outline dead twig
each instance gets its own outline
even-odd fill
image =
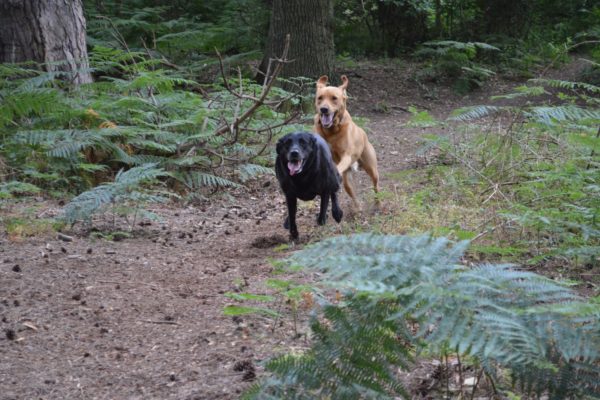
[[[471,393],[470,400],[473,400],[478,386],[480,382],[484,370],[482,367],[481,370],[479,372],[475,382]]]
[[[260,107],[264,105],[271,106],[275,106],[281,104],[285,99],[269,102],[266,99],[272,88],[284,65],[290,61],[287,58],[290,45],[290,34],[286,36],[283,52],[280,58],[271,59],[276,64],[271,75],[266,78],[259,96],[244,95],[241,72],[238,68],[238,75],[240,87],[239,91],[233,88],[226,75],[222,57],[218,51],[219,64],[224,86],[226,90],[239,100],[236,106],[233,121],[228,121],[224,118],[219,122],[219,126],[213,133],[216,137],[228,133],[232,134],[232,139],[228,141],[228,145],[235,144],[239,138],[239,131],[243,123],[251,117],[256,111]],[[265,132],[287,124],[297,117],[297,113],[282,123],[260,129],[259,131]],[[191,142],[181,146],[178,150],[182,153],[187,153],[190,149],[199,147],[197,142]],[[248,109],[241,113],[241,100],[249,100],[253,102]],[[208,151],[221,159],[221,166],[226,158],[224,156],[213,151]],[[257,131],[244,126],[243,130],[248,131]],[[296,93],[288,97],[290,98],[295,97]],[[233,159],[229,159],[229,161],[238,161]],[[206,107],[210,108],[210,104]]]
[[[287,55],[289,50],[290,40],[290,36],[289,33],[286,37],[283,53],[280,59],[276,60],[277,64],[274,70],[273,75],[264,88],[259,98],[240,116],[233,121],[232,125],[234,130],[241,123],[251,116],[264,102],[266,98],[273,86],[284,65],[287,61]],[[229,127],[226,125],[217,130],[214,134],[220,135],[228,131]]]
[[[149,287],[154,290],[160,290],[158,289],[160,288],[153,284],[143,282],[135,281],[134,282],[130,281],[126,281],[118,282],[120,281],[103,280],[99,280],[98,283],[109,284],[117,284],[115,285],[127,284],[136,286],[137,285],[144,285]]]
[[[513,204],[512,203],[509,198],[499,189],[499,185],[486,176],[474,167],[466,160],[462,158],[456,154],[452,152],[448,152],[449,155],[458,161],[465,166],[470,170],[490,184],[495,190],[494,194],[497,193],[501,195],[509,204]],[[434,144],[433,146],[439,150],[444,151],[441,147]]]
[[[180,324],[174,321],[165,321],[147,320],[141,320],[141,322],[148,323],[156,324],[175,325],[179,326]]]

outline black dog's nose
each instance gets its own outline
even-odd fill
[[[321,109],[320,107],[320,112],[323,114],[327,114],[329,113],[329,109],[326,107],[322,107]]]
[[[298,151],[296,150],[292,150],[289,155],[291,159],[298,159],[300,155]]]

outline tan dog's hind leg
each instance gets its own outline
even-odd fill
[[[342,177],[344,188],[352,200],[353,206],[353,207],[356,211],[360,211],[361,207],[356,197],[353,186],[352,181],[352,174],[351,170],[348,170],[348,169],[343,172]]]
[[[379,193],[379,187],[378,185],[379,177],[377,165],[377,160],[375,151],[372,145],[368,142],[367,142],[364,150],[360,160],[360,164],[370,177],[373,183],[373,189],[375,193]],[[380,201],[376,200],[377,204]]]

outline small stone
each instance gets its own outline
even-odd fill
[[[57,235],[58,239],[67,242],[71,242],[73,241],[73,237],[63,234],[59,232]]]

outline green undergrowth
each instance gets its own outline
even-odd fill
[[[323,295],[327,290],[313,290],[317,305],[311,313],[311,347],[274,357],[264,363],[267,375],[249,389],[243,398],[254,399],[366,399],[409,398],[404,381],[418,363],[436,358],[441,366],[450,359],[459,360],[451,371],[442,371],[427,390],[427,394],[448,398],[522,396],[526,398],[548,397],[552,399],[600,397],[598,361],[599,322],[598,298],[584,299],[569,287],[572,283],[555,281],[510,265],[484,263],[468,266],[462,263],[470,241],[453,242],[441,237],[359,234],[326,239],[296,252],[282,264],[319,273],[319,287],[332,288],[343,294],[333,299]]]
[[[4,217],[0,219],[0,223],[4,228],[6,233],[11,240],[16,240],[29,237],[51,233],[58,231],[64,227],[64,224],[51,218],[14,217]]]
[[[442,166],[438,165],[390,173],[386,176],[393,181],[394,189],[392,200],[388,201],[390,208],[391,217],[386,215],[374,218],[378,223],[378,229],[383,233],[417,234],[426,232],[430,232],[437,236],[447,236],[459,240],[472,239],[476,234],[476,227],[484,220],[484,211],[479,205],[479,199],[474,192],[474,187],[460,178],[461,170],[455,166]]]
[[[528,98],[527,106],[477,106],[458,110],[446,124],[451,127],[448,134],[425,134],[416,161],[417,168],[387,174],[393,182],[394,200],[389,202],[391,216],[374,219],[377,231],[388,233],[416,233],[429,232],[436,236],[475,240],[468,253],[475,259],[509,261],[541,267],[547,263],[596,269],[600,264],[600,140],[598,126],[600,119],[599,104],[594,94],[600,93],[599,87],[584,83],[537,79],[517,88],[513,93],[496,97],[504,99]],[[561,101],[554,107],[538,102],[537,98],[554,94]],[[493,122],[495,118],[504,120],[503,124],[481,124],[477,121],[484,118]],[[419,119],[431,119],[420,112]],[[435,133],[436,123],[428,130]]]
[[[264,97],[265,104],[255,104],[264,87],[241,75],[202,84],[192,79],[186,71],[165,66],[162,61],[142,52],[105,47],[97,44],[90,53],[91,70],[97,75],[94,83],[75,87],[67,83],[65,74],[41,72],[32,65],[0,65],[0,172],[4,179],[0,184],[0,199],[8,200],[22,196],[54,194],[59,197],[77,196],[74,201],[85,199],[86,204],[76,204],[67,209],[66,221],[72,223],[104,211],[103,206],[109,203],[112,208],[129,205],[119,201],[146,203],[151,199],[142,185],[161,183],[164,189],[188,199],[201,198],[224,188],[235,188],[260,175],[272,173],[273,144],[280,134],[300,128],[294,123],[302,98],[275,87]],[[124,174],[141,177],[136,182],[130,181],[119,195],[115,195],[116,179]],[[142,171],[155,171],[147,179],[141,176]]]
[[[29,237],[51,234],[57,232],[59,232],[65,228],[65,224],[63,221],[44,215],[44,208],[27,201],[20,202],[12,200],[10,206],[1,208],[0,219],[0,227],[10,240],[17,241]],[[0,205],[8,205],[8,200],[0,200]]]

